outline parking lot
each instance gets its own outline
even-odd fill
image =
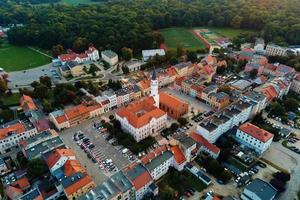
[[[86,167],[88,174],[92,176],[96,184],[100,184],[113,174],[127,166],[130,162],[134,162],[136,158],[127,150],[120,146],[114,143],[114,145],[109,143],[106,139],[107,135],[105,132],[102,132],[93,126],[93,122],[84,123],[78,126],[62,131],[61,136],[66,145],[70,147],[74,150],[76,157],[81,164]],[[76,142],[74,139],[74,134],[76,137]],[[109,140],[112,144],[111,140]]]

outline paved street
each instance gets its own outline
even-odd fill
[[[266,151],[265,158],[267,159],[282,167],[287,166],[288,164],[288,170],[290,170],[291,176],[291,180],[287,183],[287,187],[286,191],[279,196],[279,200],[294,200],[300,188],[300,181],[299,183],[300,177],[300,156],[294,152],[286,148],[279,142],[273,142],[267,153]],[[269,150],[270,152],[274,151],[274,156],[272,157],[268,157]],[[284,166],[279,165],[284,164]],[[289,163],[283,162],[285,161]],[[290,160],[289,162],[287,161]]]
[[[160,89],[160,92],[166,92],[175,96],[189,103],[190,111],[193,110],[195,114],[201,113],[212,110],[212,108],[208,105],[188,95],[176,90],[171,88],[172,87],[166,87],[168,88],[164,88]]]

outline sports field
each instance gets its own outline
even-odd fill
[[[251,33],[255,32],[254,30],[246,29],[241,29],[227,28],[223,27],[225,28],[213,27],[196,27],[192,29],[209,29],[209,30],[214,32],[224,37],[226,37],[230,39],[231,39],[235,37],[241,33],[253,32]]]
[[[35,51],[27,47],[16,46],[9,44],[5,42],[0,49],[0,67],[4,68],[7,72],[15,71],[19,71],[33,68],[44,65],[51,62],[51,58],[50,58]]]
[[[178,45],[182,45],[185,49],[191,50],[195,50],[204,48],[207,47],[188,30],[189,29],[183,28],[166,28],[168,29],[164,29],[160,30],[165,40],[165,45],[170,49],[176,49]]]

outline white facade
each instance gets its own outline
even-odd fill
[[[286,48],[279,46],[271,44],[268,44],[266,48],[266,55],[271,56],[286,56],[287,54],[287,48]]]
[[[102,51],[101,54],[102,59],[108,63],[112,66],[118,63],[118,55],[114,52],[110,50],[105,50],[107,51]]]
[[[157,180],[167,173],[170,166],[172,166],[174,162],[174,157],[173,155],[171,156],[167,159],[165,160],[154,168],[155,169],[149,169],[146,163],[146,169],[147,167],[149,171],[153,180]],[[171,152],[165,152],[161,155],[158,155],[162,157],[164,156],[162,155],[168,153],[172,154]],[[160,159],[159,157],[158,159]]]
[[[20,141],[23,140],[27,139],[37,134],[38,134],[37,128],[33,127],[32,128],[28,130],[24,130],[26,131],[22,133],[12,133],[6,137],[0,140],[0,152],[1,154],[5,153],[5,152],[13,147],[14,147],[18,146]]]
[[[224,120],[223,123],[215,123],[213,119],[204,121],[197,125],[197,130],[198,134],[202,135],[203,137],[211,143],[214,143],[221,135],[229,130],[235,126],[237,126],[242,123],[243,123],[249,119],[251,115],[252,106],[251,105],[247,106],[243,109],[241,109],[234,105],[232,105],[223,112],[219,115],[222,115],[228,118],[230,120]],[[231,110],[235,110],[239,112],[235,114],[232,114]],[[218,118],[217,114],[216,117]]]
[[[68,157],[66,156],[61,156],[57,162],[51,167],[50,172],[52,173],[56,170],[64,166],[67,161],[70,160],[74,160],[76,159],[75,156]]]
[[[56,120],[56,116],[55,113],[57,111],[55,111],[51,113],[49,113],[49,121],[53,123],[58,130],[63,130],[61,129],[69,128],[70,126],[70,124],[68,120],[65,121],[60,123]]]
[[[156,73],[154,69],[152,76],[151,83],[151,90],[150,97],[151,95],[154,99],[155,101],[155,105],[158,109],[159,107],[159,101],[158,86],[159,88],[158,81],[156,75]]]
[[[142,187],[138,190],[135,191],[136,200],[140,200],[143,199],[144,195],[146,195],[149,191],[149,187],[152,183],[152,181],[148,183]]]
[[[241,143],[247,146],[252,149],[254,149],[257,153],[261,154],[267,150],[270,146],[272,142],[272,138],[265,142],[262,141],[255,138],[247,133],[244,132],[239,129],[238,128],[236,135],[236,136]]]
[[[91,61],[98,61],[100,57],[99,56],[99,51],[96,49],[92,47],[91,46],[87,52],[86,52],[88,56]]]
[[[118,115],[116,115],[116,119],[119,120],[122,126],[122,128],[131,134],[137,142],[138,142],[150,136],[155,136],[162,130],[166,127],[167,118],[167,114],[164,115],[158,118],[152,118],[149,123],[139,128],[136,128],[129,123],[127,119],[128,118],[123,118]]]
[[[104,110],[102,106],[99,107],[95,109],[90,111],[90,118],[95,118],[93,117],[99,116],[104,113]]]
[[[300,94],[300,74],[297,74],[294,78],[292,82],[291,87],[290,89],[298,94]]]

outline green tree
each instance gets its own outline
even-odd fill
[[[197,62],[197,56],[196,52],[192,51],[190,51],[187,53],[187,57],[188,61],[191,61],[193,63]]]
[[[49,91],[48,87],[42,84],[39,85],[34,88],[33,94],[34,92],[34,97],[40,99],[48,98],[46,97],[50,94],[48,93]]]
[[[188,120],[187,119],[183,117],[179,117],[177,121],[178,121],[178,122],[181,126],[185,126],[188,122]]]
[[[39,79],[40,83],[46,86],[50,89],[52,86],[52,82],[50,77],[48,76],[41,76]]]
[[[55,58],[56,57],[62,54],[64,50],[63,46],[60,44],[53,46],[52,49],[52,54]]]
[[[131,48],[124,47],[121,49],[122,57],[123,59],[127,61],[131,60],[133,56],[133,52]]]
[[[48,113],[53,111],[53,108],[51,104],[47,99],[43,99],[42,103],[44,111]]]
[[[48,167],[44,160],[38,158],[36,159],[30,160],[27,165],[27,176],[31,179],[37,178],[46,173],[47,171],[48,173]]]
[[[122,66],[123,75],[124,74],[129,74],[129,68],[126,66]]]
[[[251,79],[257,78],[256,77],[258,73],[258,70],[257,69],[253,69],[249,72],[251,73],[249,74]]]
[[[89,69],[89,73],[93,75],[95,77],[96,76],[96,72],[100,70],[95,64],[91,64]]]
[[[285,108],[287,111],[296,112],[299,106],[298,101],[295,99],[291,98],[287,98],[283,103]]]
[[[88,41],[86,38],[82,37],[79,37],[75,39],[73,43],[73,47],[72,45],[74,51],[78,53],[84,52],[88,47],[89,42]]]

